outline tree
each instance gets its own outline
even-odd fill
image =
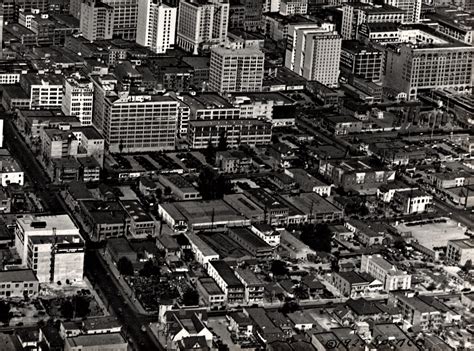
[[[0,301],[0,322],[5,324],[9,323],[10,317],[10,307],[9,303],[4,301]]]
[[[127,275],[129,276],[134,274],[134,270],[132,262],[126,257],[121,257],[117,263],[117,268],[121,275]]]
[[[283,314],[287,314],[292,313],[298,310],[299,308],[299,304],[294,301],[287,301],[289,302],[285,302],[281,309],[281,311]]]
[[[327,224],[315,224],[317,225],[309,224],[305,224],[302,229],[300,238],[302,242],[309,246],[312,249],[316,251],[329,252],[331,251],[331,246],[332,234]]]
[[[81,318],[85,317],[89,314],[90,310],[90,300],[83,296],[77,295],[73,297],[73,304],[75,312],[75,317],[77,317]]]
[[[224,131],[220,134],[219,138],[217,150],[220,151],[226,151],[227,149],[227,139],[225,131]]]
[[[203,167],[198,177],[197,184],[198,182],[198,188],[204,200],[220,199],[226,194],[230,192],[232,188],[230,181],[222,175],[215,172],[212,168],[208,167]]]
[[[283,276],[287,274],[288,274],[288,270],[287,266],[285,262],[280,260],[274,260],[272,263],[270,270],[276,276]]]
[[[184,305],[187,306],[195,306],[199,304],[199,293],[194,289],[188,288],[184,293],[182,299]]]
[[[467,273],[473,268],[473,264],[471,259],[467,260],[462,268],[463,271]]]
[[[143,267],[140,271],[140,276],[148,277],[153,276],[160,276],[160,274],[161,272],[159,267],[155,265],[154,264],[152,260],[147,260],[149,261],[146,261]]]
[[[209,140],[207,147],[203,153],[204,153],[205,157],[207,163],[210,164],[214,165],[216,152],[214,145],[213,145],[211,140]]]
[[[62,316],[67,319],[72,319],[74,315],[74,308],[73,304],[70,299],[67,299],[62,302],[60,309]]]

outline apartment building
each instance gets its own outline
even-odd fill
[[[198,51],[207,45],[221,44],[225,44],[227,39],[227,32],[229,13],[229,4],[227,0],[212,0],[206,1],[188,0],[184,0],[179,3],[177,34],[177,45],[183,49],[194,54],[198,54]]]
[[[64,95],[62,99],[62,110],[65,115],[70,116],[76,116],[79,120],[82,126],[88,126],[92,125],[93,94],[93,84],[89,79],[79,75],[78,73],[65,79],[64,90]]]
[[[411,275],[405,272],[400,270],[385,260],[382,256],[377,254],[378,255],[362,255],[361,264],[361,272],[367,273],[382,283],[385,291],[400,290],[407,290],[411,288]]]
[[[416,296],[412,293],[409,293],[397,292],[389,297],[389,303],[392,303],[400,309],[402,314],[404,324],[408,327],[418,327],[424,331],[429,331],[435,329],[440,326],[443,321],[442,312],[430,303],[431,301],[427,300],[428,297],[422,297]]]
[[[426,26],[416,25],[399,30],[400,36],[399,41],[403,42],[392,48],[386,48],[386,70],[384,82],[385,86],[393,90],[395,94],[404,92],[409,100],[416,99],[418,93],[435,89],[455,89],[459,92],[464,92],[468,93],[472,91],[473,77],[474,47],[452,39]]]
[[[469,260],[472,264],[474,261],[474,240],[470,239],[460,239],[458,240],[449,240],[447,244],[446,257],[449,261],[458,265],[462,266],[466,264]]]
[[[103,40],[112,39],[114,26],[114,8],[98,0],[86,0],[81,3],[80,30],[83,37],[90,41]]]
[[[13,270],[8,270],[0,271],[0,299],[9,298],[24,298],[25,295],[31,297],[36,295],[39,291],[39,283],[37,278],[32,270],[28,269],[17,269]]]
[[[264,297],[264,284],[252,271],[248,269],[236,268],[235,273],[236,276],[241,282],[244,286],[245,290],[245,295],[244,299],[246,303],[251,304],[262,302]]]
[[[32,235],[28,237],[28,242],[26,262],[27,267],[34,271],[40,283],[54,283],[59,282],[63,283],[71,282],[82,281],[83,275],[85,248],[85,242],[79,234],[71,235],[62,235],[58,236],[54,235]]]
[[[385,3],[391,6],[396,7],[406,12],[405,21],[409,23],[417,23],[420,21],[422,4],[422,0],[386,0]]]
[[[188,143],[191,148],[196,149],[203,149],[207,147],[210,142],[216,147],[221,137],[225,136],[228,147],[235,147],[240,144],[253,146],[262,145],[266,145],[271,143],[272,129],[271,123],[259,120],[251,119],[239,119],[237,120],[218,120],[204,121],[198,120],[190,121],[188,132]]]
[[[348,73],[371,81],[380,81],[382,77],[384,58],[384,52],[374,47],[362,44],[360,41],[354,40],[346,40],[342,42],[341,55],[341,70]]]
[[[245,287],[237,277],[232,268],[228,264],[228,263],[222,260],[213,260],[209,262],[207,267],[207,271],[210,277],[213,278],[216,283],[224,293],[226,296],[227,303],[230,305],[239,304],[244,302],[245,294]]]
[[[112,76],[94,76],[94,99],[93,124],[103,135],[109,151],[117,153],[144,152],[174,149],[177,125],[179,102],[170,97],[155,95],[130,93],[129,91],[121,91],[117,86],[117,79]]]
[[[30,109],[35,109],[42,108],[46,109],[51,108],[60,108],[62,104],[63,90],[64,79],[62,75],[54,74],[45,74],[27,73],[29,74],[22,75],[20,79],[20,85],[26,93],[30,101]]]
[[[329,87],[338,87],[338,81],[342,39],[340,35],[336,32],[333,24],[325,23],[321,25],[289,25],[285,61],[285,66],[292,71],[309,80],[315,80]]]
[[[209,89],[220,93],[239,92],[250,92],[261,91],[263,82],[264,70],[264,61],[265,57],[263,52],[255,48],[229,49],[219,47],[211,49],[210,67],[209,76]]]
[[[136,42],[141,45],[148,47],[154,52],[159,53],[165,53],[166,51],[174,46],[175,42],[177,15],[177,7],[171,7],[157,0],[138,0],[138,16],[140,19],[137,24],[137,33]]]

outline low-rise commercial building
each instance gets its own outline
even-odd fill
[[[20,298],[31,297],[37,295],[39,291],[39,282],[33,270],[29,269],[25,269],[23,270],[12,270],[0,271],[0,299],[7,298],[15,297]]]
[[[474,240],[470,239],[461,239],[459,240],[449,240],[447,244],[446,258],[453,263],[457,264],[461,266],[465,265],[469,260],[471,264],[474,263]]]

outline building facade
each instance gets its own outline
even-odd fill
[[[196,55],[203,44],[222,44],[226,43],[227,37],[227,32],[229,13],[229,4],[227,0],[211,0],[206,2],[190,0],[185,0],[179,2],[179,10],[177,32],[177,46]]]
[[[138,44],[148,47],[153,51],[157,53],[164,53],[173,47],[175,43],[177,12],[177,8],[168,6],[156,0],[138,0],[138,16],[140,19],[137,24],[137,36],[136,40]]]
[[[380,255],[362,255],[361,264],[361,271],[370,275],[382,283],[385,291],[400,290],[407,290],[411,288],[411,275],[399,270],[387,261]]]
[[[89,79],[79,76],[73,76],[65,79],[64,94],[62,101],[62,110],[65,115],[70,116],[76,116],[79,120],[82,126],[88,126],[92,125],[93,94],[93,84]]]
[[[87,0],[81,3],[80,28],[81,33],[88,41],[104,40],[111,39],[113,35],[114,21],[114,9],[110,6],[102,2],[95,0]]]
[[[261,91],[263,82],[264,70],[264,61],[265,57],[262,51],[252,48],[233,50],[235,49],[216,48],[212,48],[211,53],[209,79],[209,86],[210,90],[222,93],[235,92],[250,92]]]

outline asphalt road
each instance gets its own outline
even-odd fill
[[[54,214],[65,213],[65,210],[57,197],[58,195],[57,186],[51,184],[51,181],[31,151],[14,125],[9,114],[4,117],[4,142],[11,154],[20,164],[25,174],[25,178],[32,186],[36,195],[40,197],[47,211]]]
[[[138,350],[148,351],[157,350],[164,350],[164,348],[158,347],[148,334],[141,330],[142,326],[154,321],[156,321],[156,317],[138,314],[133,307],[129,304],[120,287],[119,284],[104,266],[102,259],[99,257],[100,253],[96,250],[89,250],[86,255],[85,264],[85,273],[93,285],[94,289],[98,289],[106,298],[109,308],[112,309],[123,326],[124,331],[127,336],[132,339],[133,346]]]

